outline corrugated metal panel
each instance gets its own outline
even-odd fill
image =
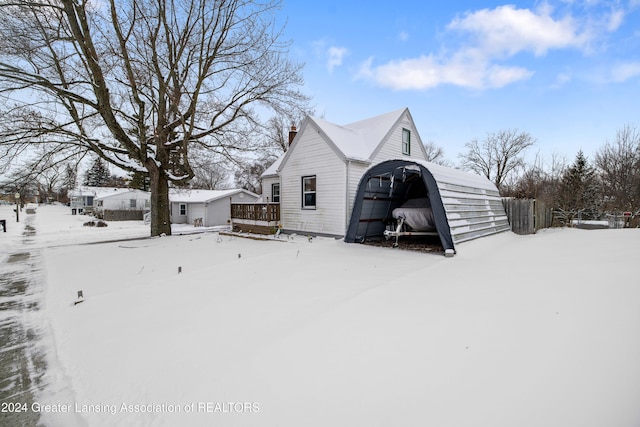
[[[395,159],[385,161],[370,168],[365,174],[360,182],[355,199],[353,212],[345,241],[350,242],[363,241],[367,238],[382,233],[394,207],[398,207],[411,198],[428,197],[435,220],[435,225],[438,235],[445,250],[455,250],[455,244],[474,239],[510,230],[509,222],[498,191],[494,184],[485,177],[416,159]]]
[[[510,230],[510,226],[499,194],[497,190],[455,184],[439,181],[437,176],[435,176],[447,217],[453,242],[457,243],[501,232]]]

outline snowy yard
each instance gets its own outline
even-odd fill
[[[48,374],[51,384],[38,399],[43,420],[52,426],[218,425],[223,426],[371,426],[638,427],[640,423],[640,281],[637,264],[640,251],[640,230],[598,230],[550,229],[528,237],[506,233],[458,245],[455,258],[352,244],[322,238],[309,241],[301,236],[281,241],[257,241],[208,233],[87,245],[78,243],[148,235],[148,229],[141,222],[109,223],[109,227],[89,229],[63,208],[45,205],[37,210],[33,246],[43,248],[46,275],[44,321],[52,335]],[[75,305],[78,289],[83,291],[85,301]]]

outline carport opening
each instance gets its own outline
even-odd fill
[[[444,252],[443,246],[438,235],[429,197],[429,193],[422,175],[422,171],[419,166],[410,164],[397,167],[379,174],[369,176],[366,182],[360,183],[365,186],[362,198],[362,207],[358,221],[356,236],[359,242],[369,244],[432,252]]]

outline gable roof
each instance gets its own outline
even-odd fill
[[[284,158],[284,153],[261,174],[261,178],[264,178],[270,176],[277,176],[277,172]]]
[[[374,153],[401,119],[404,113],[409,111],[406,108],[405,108],[342,126],[337,125],[318,118],[311,118],[343,155],[346,159],[366,161],[370,161]]]
[[[223,198],[232,196],[239,193],[243,193],[256,198],[260,197],[256,194],[247,190],[241,189],[219,190],[184,189],[170,189],[169,197],[170,202],[191,203],[209,203]]]
[[[395,128],[404,115],[408,115],[409,120],[414,123],[407,107],[401,109],[341,126],[316,117],[307,116],[292,144],[293,148],[285,153],[268,168],[260,177],[276,176],[290,154],[295,147],[296,140],[302,135],[308,126],[314,126],[323,138],[336,152],[344,160],[351,160],[365,162],[371,162],[378,151],[389,135]]]
[[[102,200],[116,196],[124,194],[129,193],[141,194],[145,196],[150,197],[150,192],[142,191],[144,190],[134,189],[115,189],[118,190],[124,190],[122,191],[116,191],[104,193],[101,193],[95,197],[95,199],[100,200]]]
[[[78,186],[80,187],[75,188],[69,192],[69,197],[87,197],[85,196],[102,197],[108,195],[118,194],[127,192],[132,190],[130,188],[108,187]]]

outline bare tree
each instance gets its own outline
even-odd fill
[[[565,175],[568,168],[566,156],[554,153],[548,162],[538,153],[533,161],[528,163],[524,166],[515,183],[507,187],[501,194],[508,197],[535,199],[544,203],[549,207],[555,207],[560,210],[562,190],[562,180]]]
[[[640,209],[640,131],[634,127],[627,125],[618,131],[615,142],[608,142],[595,154],[595,164],[598,170],[607,204],[608,209],[619,209],[634,211]]]
[[[48,145],[41,145],[32,149],[29,156],[19,155],[11,158],[11,167],[6,167],[2,175],[1,184],[9,187],[29,190],[23,195],[38,196],[38,200],[43,201],[58,199],[58,192],[65,185],[67,169],[72,168],[75,170],[77,158],[69,158],[56,156],[47,150]]]
[[[425,150],[427,154],[427,161],[445,166],[452,166],[451,162],[444,157],[445,153],[443,147],[436,145],[434,141],[429,141],[424,144]]]
[[[515,129],[510,129],[488,134],[485,140],[481,142],[475,139],[465,144],[467,152],[460,155],[463,168],[473,171],[486,177],[494,183],[498,189],[520,168],[524,166],[524,152],[536,142],[534,138],[525,132],[520,132]]]
[[[307,110],[299,108],[292,108],[291,111],[276,115],[269,119],[265,131],[265,148],[275,151],[275,154],[280,154],[285,152],[289,149],[290,143],[289,137],[292,127],[299,128],[302,122],[306,116],[315,114],[313,110]]]
[[[227,165],[220,156],[212,154],[204,150],[198,150],[199,154],[195,156],[192,161],[193,164],[194,176],[190,183],[192,188],[205,189],[209,190],[224,189],[228,187],[230,174]]]
[[[235,182],[237,186],[248,190],[261,195],[262,189],[261,180],[261,176],[266,169],[278,158],[270,153],[265,153],[264,155],[257,159],[247,161],[239,165],[235,173]]]
[[[239,152],[252,149],[250,136],[261,123],[259,112],[284,112],[292,102],[302,104],[309,100],[296,88],[302,84],[301,66],[286,59],[289,43],[281,41],[283,31],[275,26],[275,12],[279,6],[279,0],[107,0],[101,3],[83,0],[0,0],[3,19],[0,25],[0,93],[26,102],[17,102],[0,115],[0,143],[7,158],[20,155],[31,144],[48,144],[52,155],[64,156],[91,151],[124,171],[148,173],[151,193],[151,235],[171,234],[168,196],[169,182],[184,184],[194,176],[189,154],[191,147],[200,146],[232,160]]]
[[[57,164],[54,166],[44,169],[37,179],[37,184],[40,202],[48,202],[58,199],[57,195],[63,183],[65,170],[63,165]]]

